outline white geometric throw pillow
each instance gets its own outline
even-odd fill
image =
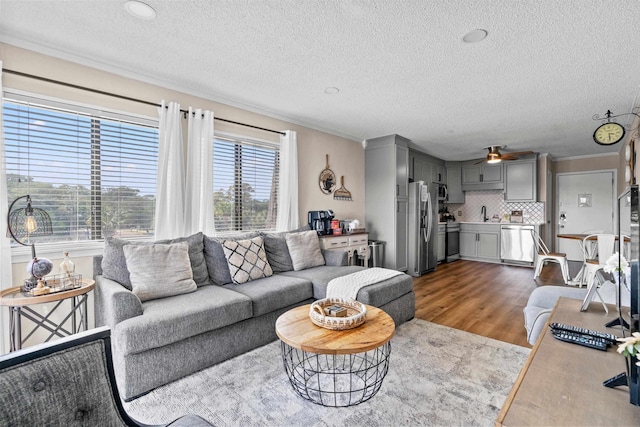
[[[241,284],[249,281],[271,276],[273,273],[272,269],[267,259],[262,237],[259,236],[254,238],[245,240],[225,240],[223,243],[223,248],[228,265],[231,277],[235,284]]]

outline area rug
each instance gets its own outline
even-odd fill
[[[429,425],[492,426],[529,353],[529,349],[428,322],[415,319],[400,326],[392,340],[391,360],[388,373],[378,393],[371,399],[359,405],[346,408],[328,408],[304,400],[294,392],[285,373],[280,353],[280,342],[275,342],[161,387],[125,405],[127,412],[140,422],[155,424],[168,422],[187,413],[197,414],[217,426],[368,426],[422,426]]]

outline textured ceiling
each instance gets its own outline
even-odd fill
[[[621,146],[597,147],[591,137],[598,124],[591,116],[611,110],[615,115],[632,111],[640,82],[640,0],[439,0],[304,0],[146,0],[157,12],[157,19],[144,22],[129,15],[122,1],[26,1],[0,0],[0,41],[162,85],[357,140],[396,133],[410,139],[425,152],[446,160],[464,160],[483,156],[485,145],[507,145],[506,151],[530,150],[550,154],[556,158],[617,152]],[[461,40],[466,33],[479,27],[488,31],[487,39],[470,45]],[[339,94],[325,95],[326,87],[339,87]],[[619,123],[629,124],[633,116],[618,117]]]

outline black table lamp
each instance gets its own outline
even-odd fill
[[[24,246],[31,246],[32,250],[32,259],[27,266],[27,272],[32,276],[24,281],[23,291],[28,292],[38,285],[38,280],[50,273],[53,267],[52,262],[45,258],[38,259],[36,256],[35,245],[31,237],[51,235],[53,233],[51,219],[45,210],[32,207],[31,196],[27,195],[16,198],[9,207],[7,219],[8,229],[8,234],[18,243]],[[26,198],[26,207],[13,209],[18,201]]]

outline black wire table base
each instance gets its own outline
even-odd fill
[[[391,346],[390,341],[373,350],[361,353],[349,354],[316,354],[297,349],[281,341],[281,347],[284,366],[289,379],[295,391],[303,398],[320,405],[332,407],[345,407],[359,404],[372,398],[379,390],[388,371]]]

